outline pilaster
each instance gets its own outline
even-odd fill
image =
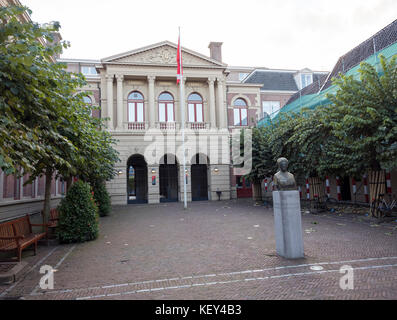
[[[210,77],[209,79],[208,77],[209,91],[209,105],[211,129],[215,129],[217,127],[216,124],[216,112],[215,93],[215,88],[214,84],[215,82],[215,78]]]
[[[114,75],[106,75],[107,91],[107,106],[108,112],[107,116],[110,120],[108,122],[108,126],[110,130],[113,130],[114,129],[113,120],[114,122],[113,115],[113,83]]]
[[[156,119],[155,102],[155,81],[156,77],[152,75],[151,75],[147,77],[148,81],[149,102],[149,120],[150,128],[154,128],[155,126]]]
[[[122,75],[116,75],[117,85],[117,128],[118,130],[122,130],[123,128],[123,112],[124,108],[123,103],[123,86],[124,76]]]

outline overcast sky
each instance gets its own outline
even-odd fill
[[[63,54],[64,58],[99,59],[167,40],[177,43],[179,25],[182,30],[182,46],[209,56],[208,44],[212,41],[223,42],[223,59],[226,64],[237,66],[248,66],[290,69],[300,69],[308,67],[314,70],[331,70],[339,57],[393,21],[397,18],[397,0],[210,0],[78,0],[20,0],[33,11],[32,20],[42,23],[55,20],[61,22],[63,39],[71,42],[71,47]]]

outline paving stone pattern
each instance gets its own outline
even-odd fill
[[[276,256],[272,209],[256,206],[248,200],[218,202],[193,202],[186,212],[180,203],[137,206],[115,206],[111,216],[100,219],[100,236],[96,241],[74,245],[40,245],[38,256],[33,256],[31,251],[24,252],[23,258],[28,264],[13,285],[0,286],[0,299],[102,299],[169,299],[173,300],[196,299],[362,299],[397,299],[397,222],[378,223],[361,219],[356,215],[323,214],[315,215],[304,213],[302,220],[304,235],[305,259],[287,260]],[[40,269],[44,264],[54,267],[55,289],[43,291],[39,286]],[[345,265],[354,267],[354,290],[342,290],[339,285],[341,277],[340,268]]]

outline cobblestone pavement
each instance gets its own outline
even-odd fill
[[[23,259],[29,263],[14,285],[0,286],[0,299],[20,298],[33,299],[210,299],[397,299],[397,222],[377,224],[351,215],[337,215],[329,213],[320,215],[303,214],[305,259],[291,261],[278,257],[275,251],[272,209],[252,205],[252,201],[232,201],[219,202],[196,202],[185,212],[180,203],[155,205],[114,207],[111,217],[101,218],[99,239],[92,242],[75,245],[49,246],[41,245],[37,257],[26,251]],[[54,267],[55,288],[46,292],[39,288],[40,268],[43,264]],[[341,277],[340,268],[345,265],[354,267],[354,290],[342,290],[339,285]]]

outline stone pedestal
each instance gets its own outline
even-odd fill
[[[298,191],[275,191],[273,194],[273,202],[274,212],[275,228],[276,246],[277,254],[288,259],[295,259],[304,258],[303,236],[302,232],[301,211],[300,200]]]

